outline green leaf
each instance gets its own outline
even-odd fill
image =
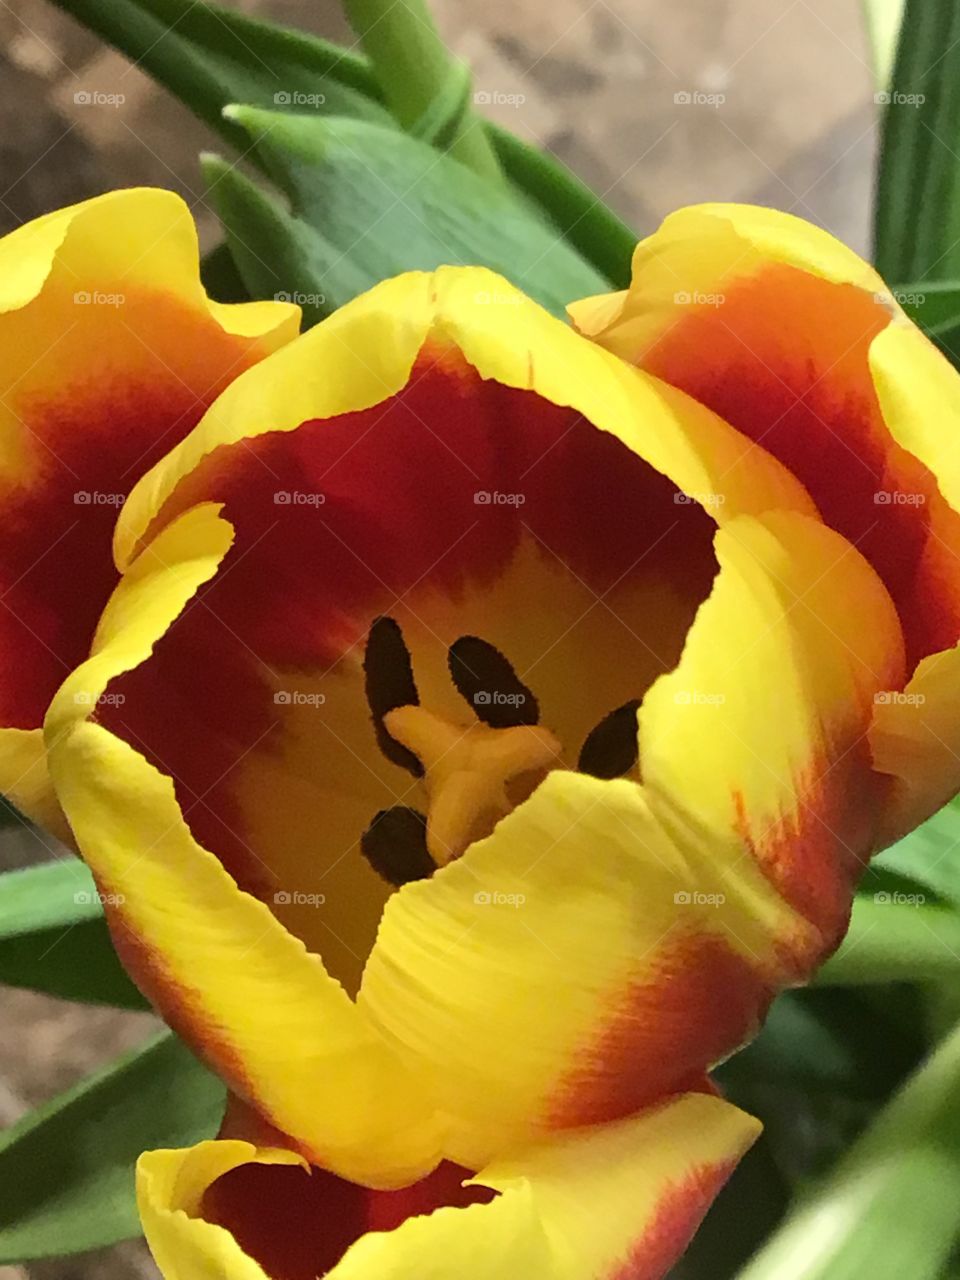
[[[869,43],[872,54],[876,84],[880,90],[888,87],[892,75],[898,37],[903,16],[905,0],[864,0],[864,9]]]
[[[208,294],[218,302],[231,303],[247,301],[250,295],[237,268],[235,260],[228,244],[224,241],[209,252],[201,260],[200,268],[201,280]]]
[[[291,213],[257,203],[248,183],[229,174],[222,164],[206,162],[212,193],[248,287],[262,297],[297,288],[323,297],[325,308],[335,308],[385,278],[410,269],[430,270],[441,264],[480,264],[494,269],[560,316],[569,300],[605,290],[607,284],[569,245],[506,190],[488,184],[454,160],[405,135],[357,120],[286,116],[235,105],[228,113],[247,130],[267,171],[290,199]],[[284,273],[293,258],[299,274],[285,280]],[[291,239],[290,246],[279,243],[285,232]],[[308,272],[309,286],[296,284]]]
[[[907,1071],[915,1066],[923,1046],[884,1012],[869,1008],[855,991],[806,989],[786,992],[775,1001],[763,1029],[755,1041],[720,1067],[717,1073],[725,1088],[734,1092],[752,1088],[757,1083],[788,1082],[812,1091],[846,1093],[873,1099],[885,1099]]]
[[[193,110],[195,114],[243,150],[246,144],[242,132],[222,116],[222,108],[229,102],[241,101],[281,110],[301,111],[314,106],[319,111],[390,122],[391,115],[379,99],[379,89],[365,61],[324,40],[242,15],[234,10],[193,0],[55,0],[60,7],[123,52]],[[306,104],[298,95],[309,95]]]
[[[883,890],[875,899],[859,896],[854,905],[850,929],[839,951],[820,970],[814,981],[821,986],[940,980],[960,978],[960,914],[954,908],[936,905],[914,905],[897,901]]]
[[[469,91],[470,73],[466,66],[458,65],[441,38],[426,0],[344,0],[343,6],[367,56],[385,98],[398,122],[417,137],[444,136],[451,155],[472,171],[496,184],[503,178],[493,146],[482,123],[473,116]]]
[[[960,7],[952,0],[907,0],[892,83],[885,108],[875,213],[875,262],[886,280],[942,280],[960,275],[960,38]]]
[[[174,1036],[166,1032],[30,1114],[0,1138],[0,1263],[17,1263],[105,1246],[141,1234],[134,1196],[134,1165],[140,1153],[151,1148],[187,1146],[215,1135],[224,1110],[224,1086],[195,1060]]]
[[[72,1000],[138,1009],[147,1008],[145,1000],[122,969],[111,943],[96,885],[84,864],[70,856],[49,863],[0,875],[0,983],[30,989]]]
[[[763,1120],[765,1145],[783,1178],[795,1185],[827,1170],[861,1131],[878,1104],[883,1102],[924,1056],[924,1028],[901,1018],[890,987],[877,987],[864,992],[842,989],[789,991],[777,999],[757,1040],[717,1069],[716,1079],[732,1102]],[[873,1006],[865,996],[882,990],[892,1007]]]
[[[252,298],[295,300],[302,308],[304,328],[309,328],[334,309],[336,294],[331,292],[329,304],[325,290],[337,287],[345,302],[367,287],[367,277],[348,257],[338,256],[336,248],[311,226],[289,214],[283,206],[218,155],[201,155],[201,168],[208,185],[210,196],[223,223],[228,247],[247,291]],[[332,261],[336,272],[329,270]]]
[[[943,281],[921,282],[899,286],[892,291],[909,317],[916,322],[955,366],[960,368],[960,280],[953,279]]]
[[[887,886],[876,881],[876,872],[891,872],[910,879],[936,897],[946,899],[960,907],[960,798],[951,802],[925,823],[874,859],[862,883],[861,889],[868,897]]]
[[[892,292],[908,316],[929,335],[935,337],[939,331],[956,328],[960,323],[960,281],[956,280],[920,282],[896,286]]]
[[[55,0],[66,10],[128,55],[230,142],[245,150],[247,142],[233,122],[223,116],[223,107],[238,102],[272,109],[281,84],[287,92],[316,92],[323,82],[324,112],[392,123],[375,76],[366,60],[315,37],[252,19],[215,5],[195,5],[189,0]],[[484,125],[500,163],[515,190],[522,194],[617,288],[627,287],[630,275],[630,259],[637,237],[595,194],[558,160],[494,124]],[[438,95],[410,126],[411,133],[445,149],[462,116],[470,83],[468,69],[454,63],[454,72]]]
[[[901,1280],[939,1280],[960,1229],[956,1208],[960,1200],[960,1032],[958,1028],[910,1079],[853,1146],[831,1174],[800,1202],[783,1227],[740,1275],[740,1280]]]
[[[630,284],[632,256],[639,236],[628,226],[588,187],[560,161],[496,125],[487,126],[504,170],[511,182],[532,201],[573,247],[617,289],[626,288]]]
[[[448,149],[468,114],[473,84],[472,73],[465,63],[455,61],[450,63],[443,81],[437,94],[426,106],[423,112],[407,128],[407,132],[412,136],[444,150]]]

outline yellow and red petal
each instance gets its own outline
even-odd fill
[[[787,214],[745,206],[706,205],[678,211],[636,249],[631,287],[622,294],[579,302],[570,309],[577,327],[613,352],[690,393],[783,462],[806,487],[825,521],[855,545],[875,568],[896,605],[907,646],[907,684],[893,687],[879,704],[872,744],[878,769],[894,777],[879,841],[887,844],[944,803],[960,786],[960,717],[950,690],[960,662],[960,476],[953,443],[960,418],[960,377],[905,317],[887,286],[867,264],[825,232]]]
[[[200,282],[196,231],[185,203],[169,191],[134,189],[114,192],[33,221],[0,240],[0,656],[8,677],[0,685],[0,789],[33,817],[58,825],[36,736],[51,697],[66,674],[86,657],[96,621],[116,581],[110,542],[117,512],[136,480],[189,431],[232,378],[297,333],[299,309],[288,304],[256,303],[226,306],[209,301]]]
[[[196,508],[168,526],[123,577],[98,627],[94,655],[61,687],[48,717],[52,777],[80,849],[95,854],[89,860],[101,889],[114,942],[124,964],[167,1020],[241,1096],[313,1158],[352,1177],[389,1185],[421,1175],[437,1163],[438,1144],[429,1112],[404,1067],[316,956],[282,926],[265,904],[240,891],[218,860],[196,843],[178,806],[172,781],[90,715],[105,706],[110,678],[143,660],[168,624],[185,607],[197,607],[196,592],[215,573],[232,540],[232,530],[211,506]]]
[[[145,1233],[165,1280],[184,1280],[202,1274],[212,1280],[308,1280],[320,1274],[332,1280],[403,1280],[414,1274],[425,1280],[502,1280],[503,1276],[528,1276],[543,1280],[660,1280],[682,1252],[709,1205],[759,1130],[757,1122],[714,1096],[692,1094],[614,1125],[569,1134],[551,1144],[518,1150],[484,1170],[463,1190],[449,1171],[408,1190],[372,1194],[318,1171],[291,1166],[288,1153],[237,1142],[206,1143],[188,1150],[145,1153],[138,1166],[138,1196]]]
[[[894,609],[871,568],[842,538],[807,516],[779,513],[733,520],[716,535],[720,572],[691,629],[677,669],[653,683],[639,712],[642,787],[556,772],[486,840],[429,880],[406,886],[388,903],[359,1001],[432,1089],[451,1126],[445,1152],[463,1164],[483,1163],[492,1134],[513,1142],[560,1125],[608,1121],[684,1087],[755,1034],[775,990],[802,981],[841,938],[887,782],[873,773],[865,743],[876,693],[902,678],[902,642]]]
[[[365,691],[364,648],[375,619],[391,615],[404,630],[423,706],[458,724],[469,711],[450,676],[450,650],[464,636],[482,637],[510,660],[539,701],[541,723],[564,745],[568,765],[599,720],[641,697],[691,655],[688,679],[715,673],[691,637],[706,617],[740,638],[737,611],[760,627],[763,659],[783,677],[784,725],[762,719],[772,673],[749,666],[723,714],[727,739],[744,732],[755,755],[775,759],[776,786],[742,778],[721,758],[701,816],[694,795],[675,795],[683,736],[651,713],[642,747],[654,763],[650,787],[558,772],[459,862],[391,898],[360,994],[356,1036],[382,1036],[365,1080],[391,1062],[398,1083],[372,1121],[373,1180],[396,1180],[399,1114],[406,1082],[439,1128],[417,1147],[476,1169],[497,1149],[566,1127],[613,1121],[665,1094],[683,1091],[755,1031],[776,988],[801,979],[837,938],[848,904],[852,868],[875,835],[856,805],[831,840],[810,841],[807,808],[832,815],[814,794],[821,774],[874,785],[857,749],[876,690],[902,677],[902,634],[882,588],[864,559],[816,521],[808,495],[778,461],[686,396],[587,342],[485,271],[448,269],[387,282],[243,376],[223,394],[194,433],[139,484],[118,525],[118,560],[133,565],[100,630],[98,654],[65,685],[47,725],[59,793],[93,872],[129,898],[124,923],[134,939],[149,935],[150,962],[129,960],[142,987],[177,1018],[178,990],[190,993],[178,1024],[238,1092],[312,1153],[331,1122],[308,1111],[330,1068],[319,1046],[270,1075],[264,1028],[286,1029],[277,1007],[249,1009],[266,973],[313,954],[354,994],[389,891],[360,854],[359,839],[379,809],[410,803],[418,780],[381,749]],[[191,860],[206,868],[197,927],[203,962],[145,899],[137,867],[155,862],[158,835],[138,798],[149,792],[175,847],[156,864],[189,897]],[[168,600],[146,640],[134,582],[155,552],[169,568]],[[213,503],[235,534],[219,565],[190,548]],[[834,615],[852,589],[869,601],[877,634],[863,635]],[[804,835],[795,843],[767,839],[774,818]],[[814,627],[801,608],[806,592],[827,608]],[[358,1154],[340,1149],[323,1160],[339,1170]],[[296,1014],[322,998],[297,986]],[[264,951],[237,942],[263,925]],[[774,506],[793,519],[779,526],[760,517]],[[713,767],[708,746],[693,754],[702,773]],[[196,597],[176,597],[185,572]],[[736,656],[718,636],[718,656]]]

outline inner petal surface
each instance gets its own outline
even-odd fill
[[[536,700],[540,725],[561,743],[563,766],[575,769],[584,742],[605,716],[640,698],[656,676],[676,665],[690,624],[716,573],[712,519],[617,439],[535,394],[484,381],[446,350],[425,352],[404,391],[376,407],[215,451],[178,489],[174,502],[182,509],[209,499],[220,503],[237,536],[216,578],[202,590],[141,667],[114,681],[96,716],[174,779],[183,814],[200,843],[217,854],[242,887],[264,900],[350,990],[356,989],[390,887],[359,852],[359,840],[377,813],[393,806],[425,808],[424,782],[382,750],[367,695],[364,661],[373,623],[388,616],[403,634],[421,707],[465,730],[482,721],[451,677],[450,650],[468,636],[495,647]],[[515,698],[517,685],[479,692]]]

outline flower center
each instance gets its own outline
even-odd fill
[[[497,728],[481,723],[465,726],[451,722],[418,705],[408,705],[388,711],[383,721],[390,735],[410,751],[422,764],[428,803],[426,846],[433,863],[441,866],[462,855],[471,843],[490,834],[497,822],[532,793],[549,771],[560,764],[561,744],[547,728],[527,725]]]
[[[421,706],[410,654],[399,625],[393,618],[380,617],[370,627],[364,661],[366,696],[380,749],[389,760],[412,774],[426,799],[425,811],[400,803],[379,812],[362,837],[361,850],[377,873],[394,886],[430,876],[438,868],[463,855],[471,844],[491,834],[497,823],[531,795],[552,769],[574,766],[563,761],[563,748],[556,734],[540,724],[539,701],[518,675],[507,657],[494,645],[478,636],[462,636],[448,648],[447,665],[451,682],[473,713],[470,719],[442,715]],[[632,773],[637,765],[637,701],[630,701],[604,716],[581,745],[575,768],[607,779]]]

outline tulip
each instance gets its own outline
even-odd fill
[[[869,558],[822,518],[812,495],[787,465],[695,398],[572,331],[487,270],[446,268],[386,281],[231,383],[192,432],[140,482],[120,513],[114,546],[123,575],[99,623],[91,656],[64,681],[46,720],[52,778],[80,848],[99,882],[120,958],[166,1019],[227,1082],[236,1100],[218,1142],[142,1158],[139,1195],[145,1228],[166,1276],[486,1276],[642,1280],[664,1274],[755,1132],[753,1121],[710,1093],[707,1071],[754,1035],[775,992],[803,981],[844,935],[855,883],[882,833],[893,788],[868,749],[878,699],[906,686],[906,645],[897,606]]]
[[[4,444],[0,468],[3,493],[0,547],[0,644],[8,676],[0,688],[0,788],[24,813],[69,839],[47,777],[41,726],[49,703],[66,674],[87,657],[97,620],[118,577],[109,550],[117,512],[136,480],[189,431],[231,379],[297,333],[299,308],[278,302],[225,306],[208,300],[199,280],[196,229],[183,201],[168,191],[131,189],[110,193],[28,223],[0,240],[0,400]]]
[[[163,1276],[178,1280],[201,1276],[209,1280],[410,1280],[501,1280],[511,1276],[555,1280],[641,1280],[662,1276],[685,1246],[690,1233],[760,1128],[758,1123],[716,1097],[692,1093],[617,1123],[566,1134],[501,1156],[466,1186],[467,1171],[445,1163],[415,1186],[390,1192],[355,1186],[309,1164],[285,1146],[260,1146],[241,1140],[208,1141],[188,1150],[148,1152],[138,1164],[138,1191],[145,1234]]]

